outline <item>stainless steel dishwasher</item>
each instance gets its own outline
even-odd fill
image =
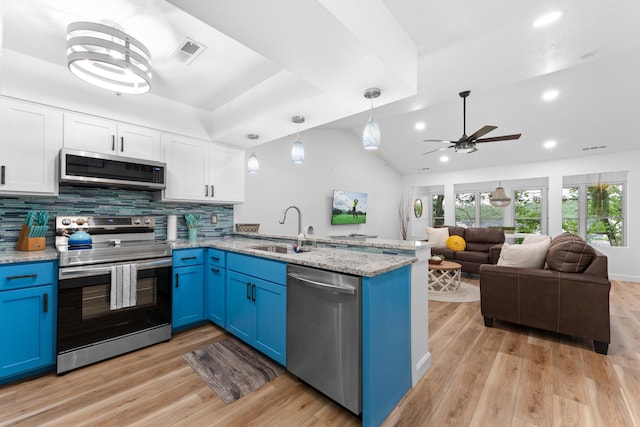
[[[361,414],[361,277],[354,276],[289,264],[287,270],[287,370],[300,379],[323,393],[355,414]]]

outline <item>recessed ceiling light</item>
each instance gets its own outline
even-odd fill
[[[445,163],[449,161],[449,157],[447,156],[441,156],[440,159],[441,162]]]
[[[541,27],[549,24],[559,19],[562,15],[562,11],[556,11],[549,13],[540,17],[533,22],[533,27]]]
[[[557,90],[549,90],[545,92],[544,92],[542,97],[545,101],[549,101],[553,100],[557,98],[559,93]]]
[[[544,144],[543,144],[545,148],[550,149],[556,146],[557,144],[558,143],[554,140],[549,140],[545,141]]]
[[[424,122],[420,121],[421,122],[416,122],[414,126],[416,130],[421,131],[419,130],[424,130],[426,128],[426,124]]]

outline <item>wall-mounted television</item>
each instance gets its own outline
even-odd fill
[[[366,223],[367,209],[367,193],[354,192],[339,190],[333,190],[333,196],[331,222],[332,225],[351,224],[361,224]]]

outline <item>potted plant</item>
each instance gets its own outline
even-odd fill
[[[429,262],[430,264],[434,264],[436,265],[442,263],[442,260],[443,262],[445,258],[444,255],[433,255],[429,258]]]

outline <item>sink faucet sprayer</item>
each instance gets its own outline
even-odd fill
[[[292,205],[292,206],[287,207],[283,214],[282,218],[279,221],[280,224],[284,224],[286,219],[286,217],[288,210],[293,208],[297,211],[298,215],[298,234],[299,236],[302,232],[302,226],[301,213],[300,209],[296,206]]]

